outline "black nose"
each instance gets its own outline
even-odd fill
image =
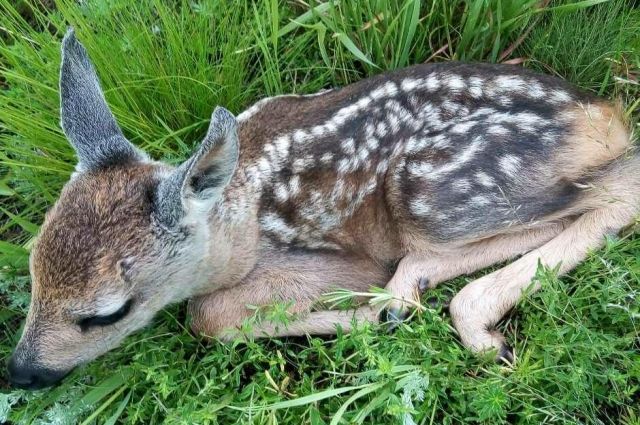
[[[8,378],[12,386],[19,388],[33,390],[44,388],[54,385],[67,375],[68,371],[59,371],[39,366],[29,362],[21,362],[17,361],[15,356],[12,356],[8,364]]]

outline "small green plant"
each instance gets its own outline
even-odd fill
[[[640,115],[640,12],[631,1],[464,0],[442,1],[396,0],[346,1],[140,0],[43,1],[33,0],[0,0],[0,324],[0,360],[6,359],[17,342],[29,299],[28,253],[41,221],[73,169],[76,160],[58,125],[58,92],[59,42],[68,25],[73,25],[95,64],[108,101],[128,138],[158,158],[174,163],[185,158],[206,129],[212,109],[220,104],[237,113],[261,97],[285,93],[308,93],[353,82],[370,75],[421,62],[450,60],[510,62],[564,77],[586,90],[623,101],[625,114],[633,126]],[[426,424],[483,423],[640,424],[637,402],[640,392],[640,236],[632,231],[608,243],[568,276],[558,279],[552,271],[541,270],[538,277],[544,289],[526,297],[501,326],[515,348],[517,360],[512,367],[495,365],[491,358],[474,357],[460,345],[442,304],[471,278],[459,278],[424,295],[439,300],[435,308],[424,302],[412,319],[388,335],[378,326],[362,325],[349,335],[258,340],[243,337],[229,344],[195,338],[187,331],[184,305],[164,310],[150,328],[127,339],[120,348],[77,370],[57,388],[33,393],[10,390],[0,377],[0,422],[35,423],[301,424]],[[389,295],[377,289],[363,295],[340,291],[326,295],[325,304],[347,307],[356,295],[377,303],[389,302]],[[266,317],[285,323],[290,319],[281,305],[259,310],[243,329]]]

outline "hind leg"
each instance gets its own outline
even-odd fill
[[[455,296],[450,305],[449,310],[456,328],[464,345],[475,351],[497,349],[500,356],[505,350],[504,338],[493,326],[517,303],[523,291],[531,285],[539,263],[551,268],[558,267],[560,273],[566,273],[586,257],[590,250],[596,249],[603,244],[606,235],[614,235],[622,228],[632,222],[637,209],[619,203],[618,205],[587,212],[578,218],[561,233],[541,247],[530,252],[508,266],[480,278],[468,284]],[[539,289],[539,283],[533,282],[533,290]]]
[[[420,301],[420,295],[427,289],[436,287],[439,283],[464,274],[469,274],[497,263],[505,261],[527,252],[545,243],[562,231],[563,227],[562,223],[550,223],[531,230],[526,230],[511,234],[500,235],[465,245],[447,252],[433,253],[410,253],[401,260],[395,273],[386,286],[387,290],[395,297],[388,307],[387,317],[393,327],[395,321],[405,318],[411,306]]]

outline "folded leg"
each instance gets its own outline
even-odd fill
[[[606,235],[614,235],[623,227],[632,222],[636,209],[614,204],[611,207],[590,211],[582,215],[565,230],[541,247],[530,252],[507,266],[474,281],[465,286],[453,299],[449,308],[453,321],[463,343],[474,351],[497,349],[499,354],[505,352],[504,337],[493,327],[517,302],[523,293],[532,283],[539,263],[551,268],[558,268],[560,274],[565,273],[572,269],[588,255],[589,251],[599,247],[604,243]],[[539,283],[533,282],[533,290],[539,289]]]
[[[534,229],[526,230],[515,233],[496,236],[455,248],[449,248],[441,252],[417,253],[410,253],[399,262],[396,272],[385,288],[394,295],[395,299],[389,306],[389,317],[399,320],[406,316],[412,304],[419,301],[421,293],[427,289],[436,287],[440,283],[464,274],[468,274],[515,257],[540,246],[561,232],[564,226],[560,223],[550,223]]]
[[[295,251],[297,252],[274,252],[264,256],[255,269],[239,284],[233,287],[219,290],[210,294],[192,299],[189,307],[193,320],[193,331],[210,336],[217,336],[227,339],[232,338],[243,321],[255,312],[247,306],[264,306],[279,302],[290,304],[289,312],[296,315],[293,321],[286,327],[266,322],[261,323],[254,330],[255,336],[276,336],[312,334],[333,334],[338,324],[346,330],[350,329],[352,320],[376,320],[370,308],[364,307],[350,312],[330,311],[310,312],[311,308],[323,294],[336,289],[347,289],[357,291],[366,291],[372,286],[380,286],[389,279],[389,271],[369,259],[336,253]]]

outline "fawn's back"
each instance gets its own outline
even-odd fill
[[[241,143],[240,164],[250,183],[259,186],[259,221],[264,234],[279,243],[309,248],[363,247],[379,258],[398,258],[416,238],[427,244],[453,243],[481,238],[527,226],[572,207],[580,208],[581,189],[593,176],[594,170],[622,154],[629,146],[629,139],[613,108],[555,78],[535,73],[514,66],[479,64],[447,63],[417,66],[381,75],[346,87],[309,96],[284,96],[263,100],[238,117]]]

